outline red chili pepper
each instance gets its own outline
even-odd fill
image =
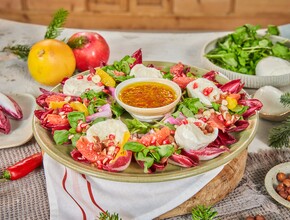
[[[3,174],[3,178],[10,180],[16,180],[23,177],[34,170],[35,168],[39,167],[42,163],[42,161],[43,157],[41,152],[32,155],[24,159],[9,167],[5,170]]]

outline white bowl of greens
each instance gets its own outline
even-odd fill
[[[274,34],[279,34],[279,29],[275,26],[269,26],[266,32],[262,35],[258,30],[260,26],[246,25],[243,26],[239,27],[232,33],[220,38],[212,40],[203,47],[202,52],[202,61],[205,68],[214,70],[223,73],[230,79],[240,79],[245,83],[245,87],[252,88],[259,88],[263,86],[268,85],[279,87],[289,85],[290,81],[290,70],[284,70],[281,74],[276,71],[272,74],[266,74],[266,64],[263,70],[263,65],[259,65],[258,73],[256,67],[258,63],[266,58],[275,57],[282,59],[287,63],[290,59],[290,40],[288,39],[277,36]]]

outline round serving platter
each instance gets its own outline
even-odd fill
[[[236,134],[237,142],[230,146],[230,151],[219,156],[218,157],[208,161],[200,161],[199,166],[188,168],[183,168],[169,163],[163,171],[150,174],[144,173],[142,168],[132,161],[128,168],[122,172],[110,172],[98,169],[90,165],[75,161],[69,154],[74,147],[70,145],[56,145],[50,132],[42,128],[37,118],[34,115],[33,122],[33,130],[36,140],[41,147],[48,155],[61,164],[78,172],[84,174],[99,178],[106,179],[111,181],[144,183],[149,182],[158,182],[174,180],[190,177],[212,170],[227,163],[238,156],[242,151],[246,149],[253,139],[257,130],[258,122],[258,115],[256,114],[249,119],[249,127],[245,130]],[[142,63],[145,65],[152,64],[157,67],[169,67],[175,64],[170,62],[148,61]],[[198,75],[202,75],[208,72],[208,70],[192,66],[191,71]],[[224,83],[228,81],[228,79],[220,74],[217,79],[220,83]],[[51,91],[59,91],[62,85],[58,85]]]

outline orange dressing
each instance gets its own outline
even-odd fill
[[[161,83],[153,82],[138,82],[129,85],[125,87],[120,91],[119,98],[121,101],[128,105],[141,108],[155,108],[165,106],[173,102],[176,98],[176,94],[174,90],[170,87],[167,85]]]

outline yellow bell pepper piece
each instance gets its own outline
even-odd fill
[[[96,74],[100,76],[101,80],[102,83],[106,86],[111,87],[115,87],[116,85],[116,83],[114,79],[106,72],[100,68],[97,68],[96,70]]]
[[[226,96],[226,101],[229,103],[227,105],[228,109],[233,110],[238,104],[237,100],[233,98],[228,96],[227,98]]]
[[[78,101],[74,101],[74,102],[69,103],[72,108],[77,111],[84,112],[84,113],[86,117],[89,113],[87,107],[82,103]]]

